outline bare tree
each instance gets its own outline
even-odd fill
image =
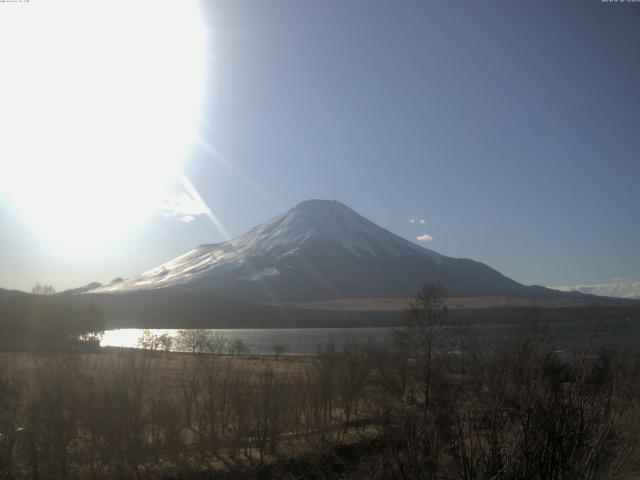
[[[250,351],[248,347],[245,343],[241,338],[236,338],[232,343],[230,349],[230,353],[233,355],[247,355]]]
[[[275,344],[272,346],[272,350],[275,355],[277,360],[283,355],[287,352],[288,348],[285,344]]]
[[[423,401],[426,409],[429,400],[432,378],[434,348],[438,329],[442,327],[448,316],[448,310],[445,302],[446,294],[442,286],[438,284],[429,283],[424,286],[405,310],[404,328],[394,332],[394,339],[396,344],[405,355],[406,361],[412,360],[417,366],[423,388]]]
[[[204,345],[202,350],[207,353],[215,354],[220,355],[224,354],[227,348],[227,339],[223,336],[216,332],[215,334],[208,331],[204,331]]]
[[[206,330],[200,329],[182,329],[177,332],[175,343],[179,350],[195,353],[201,353],[207,350],[208,340],[208,334]]]
[[[155,334],[152,330],[144,329],[142,335],[138,338],[137,343],[138,347],[148,350],[153,351],[157,350],[160,346],[160,341],[159,336]]]
[[[164,333],[158,337],[158,339],[159,347],[165,352],[169,352],[171,351],[174,344],[174,338],[170,335],[168,333]]]
[[[336,385],[340,401],[340,405],[344,418],[344,433],[347,432],[353,417],[357,420],[359,413],[360,402],[371,367],[366,354],[365,350],[361,348],[355,340],[351,340],[347,344],[341,359],[341,363],[340,368],[337,373]]]
[[[56,291],[54,287],[50,285],[45,285],[47,284],[41,285],[38,281],[35,286],[32,289],[32,293],[38,295],[52,295],[56,293]]]

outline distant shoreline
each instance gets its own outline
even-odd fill
[[[289,307],[279,315],[263,315],[258,311],[248,314],[241,312],[237,315],[227,314],[217,315],[215,311],[200,312],[196,315],[178,311],[166,311],[159,315],[144,311],[133,312],[111,311],[106,307],[107,329],[124,328],[165,328],[174,329],[187,328],[242,329],[321,328],[365,328],[401,326],[404,315],[403,311],[391,310],[369,310],[371,311],[305,309]],[[550,323],[624,320],[628,319],[640,321],[640,305],[606,305],[594,307],[581,306],[573,307],[538,308],[536,314]],[[525,322],[532,314],[532,307],[519,306],[515,307],[452,308],[449,312],[449,323],[456,325],[476,325],[517,324]]]

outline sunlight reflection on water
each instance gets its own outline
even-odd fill
[[[381,327],[368,328],[308,328],[286,329],[214,329],[208,330],[215,338],[222,339],[227,347],[240,338],[251,354],[273,354],[275,345],[284,345],[289,354],[316,354],[321,348],[331,344],[340,352],[348,342],[354,340],[364,346],[379,346],[390,345],[392,341],[391,333],[395,328]],[[550,329],[557,349],[570,352],[591,337],[589,341],[597,345],[613,345],[635,347],[640,346],[640,321],[625,319],[604,322],[559,322],[550,324]],[[516,333],[514,325],[504,324],[465,326],[467,342],[473,338],[488,347],[505,340]],[[106,331],[101,346],[136,348],[139,337],[143,334],[143,329],[120,329]],[[171,329],[153,329],[152,333],[159,336],[165,333],[174,337],[179,330]]]
[[[274,345],[284,345],[288,353],[297,354],[316,354],[319,348],[332,343],[339,350],[350,340],[354,340],[363,345],[385,345],[391,341],[390,333],[393,328],[334,328],[328,329],[318,328],[296,329],[212,329],[207,331],[215,336],[224,340],[226,345],[230,346],[235,339],[241,339],[251,354],[262,354],[273,353]],[[136,348],[137,342],[144,329],[120,329],[106,331],[100,346],[123,347]],[[158,336],[166,333],[171,336],[175,336],[179,330],[171,329],[152,329],[152,333]]]

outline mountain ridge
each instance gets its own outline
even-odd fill
[[[421,285],[428,281],[442,283],[451,295],[462,296],[494,295],[546,297],[563,294],[541,286],[524,286],[485,264],[470,259],[447,257],[409,241],[377,225],[338,201],[312,199],[300,203],[285,212],[229,241],[201,245],[161,265],[136,276],[83,291],[83,293],[119,293],[166,288],[219,295],[244,301],[276,303],[280,302],[321,300],[339,298],[411,296]]]

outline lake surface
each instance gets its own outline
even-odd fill
[[[363,345],[378,346],[388,345],[392,342],[391,333],[395,328],[328,328],[288,329],[213,329],[208,331],[229,346],[235,339],[241,339],[251,354],[272,354],[276,345],[284,345],[289,354],[315,354],[323,347],[331,343],[339,351],[349,342],[354,340]],[[557,350],[569,352],[577,346],[583,345],[588,339],[595,345],[613,345],[625,347],[640,347],[640,321],[631,319],[609,321],[605,323],[589,322],[552,323],[550,328]],[[517,334],[518,327],[508,324],[499,325],[477,325],[464,327],[465,336],[477,339],[480,344],[488,346],[504,341]],[[137,347],[138,338],[143,334],[143,329],[121,329],[106,331],[101,346],[124,347]],[[150,331],[157,335],[165,334],[176,336],[177,330],[158,329]]]

